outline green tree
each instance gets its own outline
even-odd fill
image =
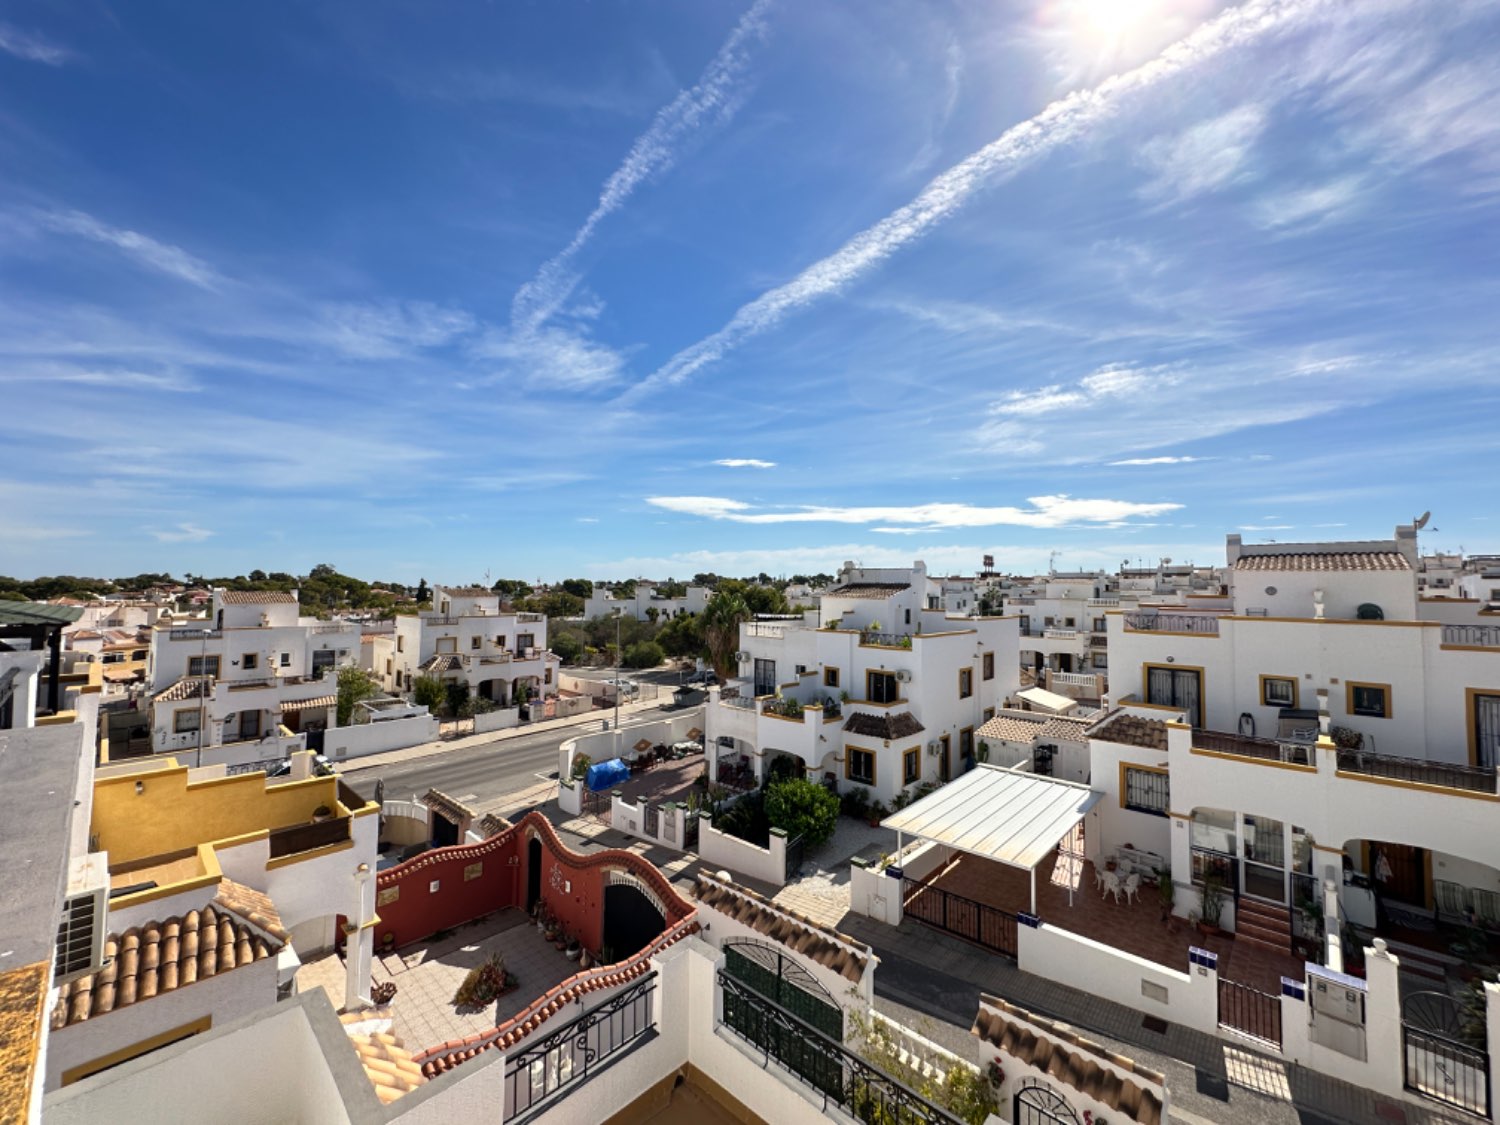
[[[682,614],[663,623],[655,639],[669,655],[680,658],[702,656],[706,653],[702,618],[696,615]]]
[[[446,707],[450,715],[457,716],[462,714],[468,702],[470,693],[468,683],[463,680],[451,680],[444,683]]]
[[[587,599],[593,592],[593,583],[586,579],[568,579],[561,583],[562,590],[581,599]]]
[[[500,594],[504,599],[513,601],[530,595],[532,591],[531,586],[523,580],[515,579],[500,579],[493,584],[492,588],[493,592]]]
[[[413,701],[418,705],[426,707],[435,714],[441,709],[446,700],[446,690],[442,681],[434,676],[422,675],[415,678],[411,687]]]
[[[839,802],[836,796],[820,785],[802,778],[780,781],[767,789],[765,803],[767,817],[773,827],[783,829],[789,838],[802,837],[809,846],[817,846],[826,842],[834,832],[839,811]]]
[[[566,664],[576,663],[583,654],[585,645],[577,636],[570,632],[554,632],[549,638],[549,648]]]
[[[744,598],[736,592],[720,590],[710,599],[703,614],[703,636],[713,668],[721,681],[728,679],[736,670],[733,655],[739,645],[739,624],[751,619],[752,614]]]
[[[356,704],[378,694],[378,685],[372,674],[354,664],[341,668],[338,673],[336,694],[337,708],[337,725],[342,727],[350,725]]]
[[[637,669],[653,668],[665,661],[665,653],[660,645],[654,641],[639,641],[625,649],[623,659],[624,666]]]

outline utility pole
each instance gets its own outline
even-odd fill
[[[616,759],[620,756],[621,743],[619,710],[620,702],[620,665],[622,656],[621,651],[621,625],[622,607],[616,607],[615,612],[617,638],[616,643],[614,718]]]

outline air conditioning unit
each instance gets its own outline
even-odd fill
[[[896,672],[896,678],[898,682],[907,683],[912,680],[912,674],[909,670],[901,669]]]
[[[941,742],[934,740],[927,743],[927,751],[929,756],[936,757],[940,755],[941,751]]]
[[[746,662],[752,659],[751,654],[746,651],[737,651],[734,655],[735,662]]]
[[[65,983],[101,970],[104,966],[103,951],[106,933],[109,884],[107,852],[93,852],[70,863],[68,891],[63,907],[55,945],[54,974],[56,983]]]

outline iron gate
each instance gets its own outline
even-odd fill
[[[1221,977],[1219,981],[1218,1002],[1218,1022],[1220,1026],[1274,1044],[1279,1050],[1282,1042],[1281,1001],[1279,996],[1264,992],[1242,983]]]
[[[955,894],[935,885],[910,878],[903,878],[903,912],[906,916],[1013,958],[1016,957],[1016,916],[1008,911]]]
[[[581,809],[584,815],[593,817],[605,823],[611,823],[612,795],[609,791],[596,792],[583,787],[581,801]]]
[[[659,837],[659,828],[661,815],[659,806],[647,803],[643,810],[643,830],[648,837],[655,839]]]
[[[844,1037],[843,1012],[830,992],[797,962],[785,956],[779,947],[752,939],[738,939],[724,942],[725,972],[832,1039],[842,1042]]]
[[[799,871],[803,861],[805,848],[803,836],[799,835],[786,841],[784,877],[790,881]]]
[[[1489,1082],[1490,1064],[1484,1025],[1467,1026],[1457,1002],[1447,994],[1435,992],[1417,992],[1402,1000],[1403,1063],[1405,1088],[1434,1100],[1489,1118],[1491,1100]]]
[[[1013,1099],[1013,1122],[1017,1125],[1076,1125],[1078,1118],[1073,1109],[1063,1097],[1050,1088],[1034,1082],[1018,1089]]]

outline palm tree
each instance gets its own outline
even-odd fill
[[[744,599],[738,593],[715,593],[708,602],[703,613],[703,630],[711,664],[722,683],[736,670],[733,655],[739,646],[739,623],[752,619],[752,614]]]

